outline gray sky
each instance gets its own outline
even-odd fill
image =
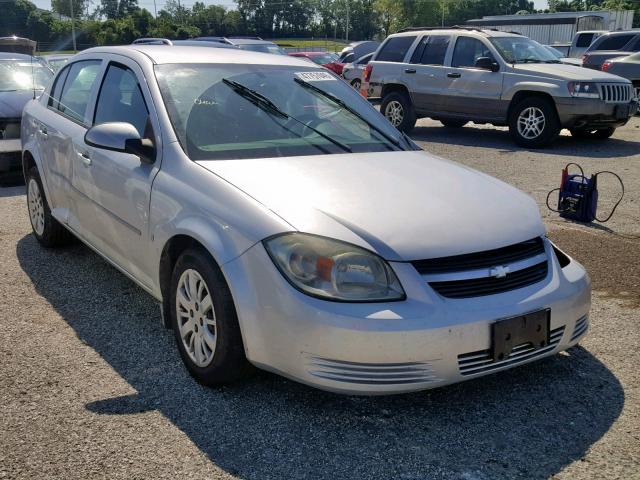
[[[226,7],[234,7],[235,3],[231,0],[200,0],[208,5],[212,4],[225,6]],[[143,8],[145,8],[154,14],[154,0],[138,0],[139,5]],[[39,7],[45,9],[51,9],[51,4],[50,0],[31,0]],[[538,9],[543,9],[548,7],[547,0],[534,0],[535,7]],[[161,10],[166,0],[156,0],[157,9]],[[190,6],[197,0],[183,0],[182,3],[186,6]],[[99,2],[99,0],[90,0],[92,5],[90,9],[95,8]]]

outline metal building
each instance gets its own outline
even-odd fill
[[[634,10],[622,10],[620,11],[591,11],[518,15],[486,16],[481,19],[467,20],[468,25],[480,26],[497,29],[503,31],[514,31],[546,45],[570,43],[575,33],[579,31],[590,30],[615,30],[620,29],[624,30],[632,28]]]

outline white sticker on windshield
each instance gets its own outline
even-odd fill
[[[309,71],[305,72],[297,72],[293,74],[302,80],[310,82],[317,81],[333,81],[337,79],[328,72],[316,71]]]

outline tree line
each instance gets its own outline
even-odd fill
[[[11,0],[0,20],[0,35],[14,34],[37,40],[41,49],[54,50],[70,49],[72,36],[71,17],[73,17],[76,34],[76,42],[80,47],[129,43],[140,37],[156,37],[179,39],[208,35],[215,36],[256,35],[266,38],[334,38],[356,40],[382,38],[406,26],[435,26],[463,24],[466,20],[492,15],[535,13],[534,2],[529,0],[236,0],[236,9],[230,9],[197,1],[189,8],[177,0],[167,0],[160,11],[152,13],[138,6],[137,0],[102,0],[91,12],[89,0],[52,0],[52,11],[41,10],[28,0]],[[636,9],[634,24],[640,26],[640,0],[548,0],[550,12],[608,9]]]

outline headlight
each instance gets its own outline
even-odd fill
[[[368,302],[402,300],[406,298],[405,292],[395,274],[385,260],[373,253],[348,243],[308,234],[289,233],[268,239],[263,242],[268,253],[282,274],[293,286],[307,294],[329,300],[351,302]]]
[[[593,82],[568,82],[568,88],[569,92],[572,97],[595,98],[601,98],[598,90],[597,84]]]

